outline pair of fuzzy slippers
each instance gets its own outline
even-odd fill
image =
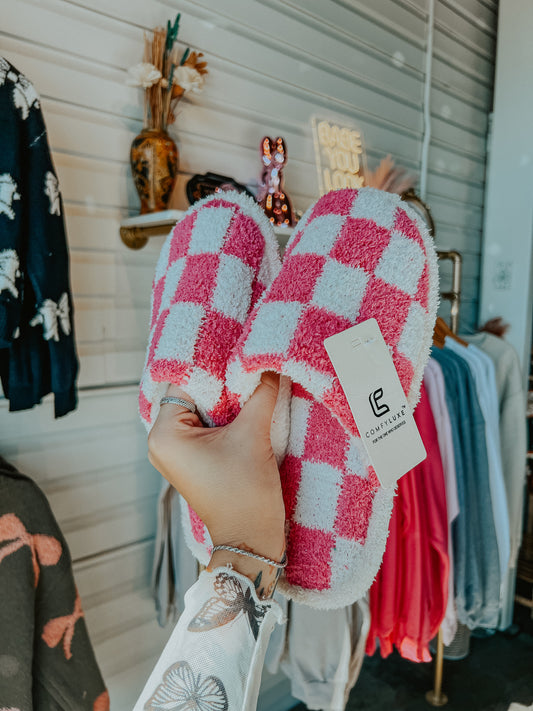
[[[153,284],[150,335],[140,394],[140,415],[149,430],[158,415],[159,401],[170,383],[183,387],[193,398],[205,423],[221,426],[232,420],[258,385],[263,371],[274,371],[286,377],[282,390],[290,392],[287,415],[284,444],[280,471],[288,524],[287,567],[278,587],[287,596],[314,607],[333,608],[351,604],[367,591],[380,567],[395,490],[381,487],[363,446],[346,399],[324,347],[324,339],[372,317],[377,319],[411,408],[415,406],[431,343],[438,302],[437,260],[433,242],[413,211],[396,195],[369,188],[337,190],[323,196],[306,211],[290,239],[282,265],[273,228],[257,204],[247,196],[236,193],[211,196],[193,205],[168,237],[162,249]],[[185,537],[196,559],[207,564],[212,543],[201,519],[183,503]]]

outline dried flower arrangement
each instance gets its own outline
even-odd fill
[[[366,171],[364,174],[364,185],[393,193],[402,194],[413,187],[416,181],[414,177],[407,173],[405,169],[396,165],[390,154],[380,161],[380,163],[374,171]]]
[[[144,60],[130,69],[129,85],[141,87],[144,91],[144,127],[163,130],[175,120],[176,104],[189,93],[202,93],[207,73],[207,64],[202,53],[191,51],[189,47],[179,57],[180,53],[176,45],[180,19],[180,12],[173,24],[168,20],[166,29],[159,27],[154,29],[151,37],[144,35]]]

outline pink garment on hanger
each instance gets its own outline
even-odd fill
[[[444,617],[448,598],[449,559],[448,554],[448,522],[444,476],[435,423],[425,390],[422,386],[420,402],[415,411],[415,419],[428,455],[426,460],[402,477],[398,484],[398,492],[390,524],[387,545],[381,568],[370,591],[371,626],[367,644],[367,655],[376,652],[378,640],[382,657],[388,656],[395,646],[403,657],[415,661],[430,661],[429,642],[435,636]]]
[[[459,503],[457,489],[457,478],[450,416],[447,408],[445,394],[445,382],[441,367],[435,359],[430,358],[424,373],[424,383],[436,425],[446,487],[446,502],[448,518],[448,548],[450,564],[448,587],[448,602],[445,617],[441,626],[444,644],[449,646],[454,639],[457,629],[457,615],[455,607],[453,565],[452,528],[453,522],[459,514]]]

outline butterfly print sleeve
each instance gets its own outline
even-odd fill
[[[185,595],[185,608],[168,642],[135,706],[134,711],[186,710],[193,707],[208,711],[255,711],[266,649],[274,624],[283,622],[280,606],[272,600],[259,600],[251,580],[228,568],[218,568],[213,571],[204,571]]]

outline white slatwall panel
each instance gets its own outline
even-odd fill
[[[137,421],[135,388],[144,356],[152,273],[163,238],[155,238],[142,252],[127,251],[117,236],[120,220],[138,209],[129,169],[129,147],[142,122],[141,93],[125,84],[127,68],[141,59],[143,32],[182,11],[180,38],[206,54],[211,72],[206,92],[189,104],[182,103],[177,124],[172,129],[181,150],[181,173],[172,206],[186,208],[184,185],[192,173],[214,170],[253,184],[259,172],[258,147],[262,135],[284,135],[290,152],[285,181],[296,207],[303,210],[317,195],[310,117],[333,112],[355,120],[363,129],[370,168],[388,153],[416,175],[420,168],[427,11],[427,0],[218,0],[20,0],[2,5],[0,51],[31,78],[40,93],[65,204],[76,311],[77,341],[82,364],[80,410],[54,423],[49,400],[36,411],[8,415],[5,403],[0,403],[0,452],[37,480],[47,494],[73,551],[76,573],[96,651],[112,693],[114,711],[126,711],[168,633],[156,627],[149,583],[159,477],[146,461],[145,435]],[[487,117],[491,104],[497,10],[497,0],[436,0],[433,73],[431,90],[432,138],[429,155],[428,197],[437,225],[437,246],[458,249],[464,256],[462,323],[466,328],[476,323],[483,206]],[[272,679],[266,681],[265,708],[282,709],[280,693]],[[443,265],[443,281],[449,279],[449,268]]]

